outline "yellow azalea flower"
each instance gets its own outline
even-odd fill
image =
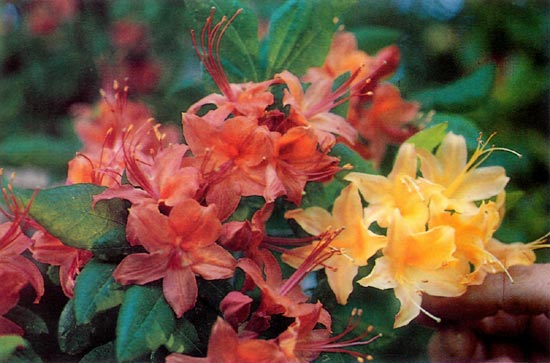
[[[400,302],[401,306],[394,323],[395,328],[406,325],[419,314],[421,310],[433,318],[437,319],[421,308],[422,293],[427,293],[431,295],[451,297],[461,295],[467,287],[462,283],[463,276],[470,270],[467,262],[455,258],[455,230],[448,226],[440,226],[421,232],[414,231],[396,209],[387,232],[387,244],[382,250],[383,256],[376,259],[374,268],[370,274],[357,282],[363,286],[384,289],[393,288],[396,296]]]
[[[500,262],[498,263],[488,264],[486,267],[489,272],[499,272],[512,266],[517,265],[532,265],[535,261],[536,257],[534,250],[541,248],[546,248],[550,247],[549,240],[550,234],[546,234],[546,235],[530,243],[517,242],[511,243],[504,243],[494,238],[491,238],[486,245],[487,250]]]
[[[342,232],[332,241],[330,248],[340,249],[341,253],[335,254],[325,261],[320,268],[325,267],[328,282],[339,304],[346,304],[348,298],[353,289],[353,279],[356,275],[359,267],[367,264],[368,259],[378,251],[385,243],[385,237],[377,235],[369,230],[363,219],[363,209],[359,193],[355,185],[351,184],[342,190],[340,196],[336,199],[331,213],[319,207],[313,207],[305,209],[297,209],[286,212],[285,218],[293,219],[307,232],[313,235],[318,235],[331,228],[335,229],[344,228]],[[294,249],[283,254],[283,261],[296,268],[300,265],[316,246],[316,242],[312,244]]]
[[[450,132],[445,137],[434,155],[426,150],[418,148],[417,153],[421,161],[420,169],[423,177],[433,183],[441,185],[444,189],[442,192],[445,197],[462,202],[457,205],[457,211],[464,212],[468,210],[472,211],[476,209],[474,201],[484,200],[497,195],[503,191],[509,179],[505,174],[505,169],[499,166],[478,167],[496,148],[486,148],[490,138],[485,143],[479,142],[478,147],[468,161],[467,156],[467,150],[465,138]]]
[[[454,256],[469,262],[474,266],[474,270],[465,277],[464,283],[471,284],[478,284],[482,283],[485,276],[484,270],[481,268],[486,264],[490,264],[499,263],[499,259],[487,250],[487,245],[500,224],[501,216],[498,204],[492,201],[483,202],[475,212],[471,213],[464,213],[456,212],[457,206],[450,201],[447,205],[444,203],[447,199],[439,195],[434,195],[431,200],[430,207],[430,219],[428,225],[430,229],[440,226],[447,226],[453,228],[455,232],[455,237],[456,251]]]
[[[433,193],[432,189],[438,186],[425,182],[421,189],[416,177],[417,169],[417,158],[414,144],[403,144],[399,149],[393,168],[388,177],[354,172],[350,173],[344,178],[357,186],[363,197],[369,204],[365,210],[366,224],[376,221],[382,228],[387,228],[391,223],[394,210],[398,210],[405,220],[416,228],[424,230],[429,214],[428,205],[429,195]]]

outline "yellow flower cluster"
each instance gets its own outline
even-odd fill
[[[393,169],[387,177],[353,172],[344,178],[351,183],[335,202],[332,213],[315,209],[289,211],[285,217],[295,219],[306,231],[313,234],[326,227],[345,227],[348,234],[339,236],[334,247],[341,248],[347,260],[340,257],[327,273],[329,283],[341,304],[345,304],[351,291],[350,286],[359,266],[366,265],[369,257],[382,250],[370,274],[357,281],[360,285],[393,290],[402,305],[395,319],[394,328],[406,325],[422,311],[436,319],[421,307],[422,294],[449,297],[461,295],[469,285],[481,284],[487,273],[501,272],[513,265],[530,265],[536,260],[533,250],[542,246],[542,239],[529,244],[520,243],[508,244],[502,243],[493,237],[504,215],[505,187],[509,180],[503,168],[498,166],[479,167],[481,163],[497,148],[487,146],[488,142],[480,143],[469,160],[465,138],[448,132],[434,154],[409,143],[403,144],[398,151]],[[386,235],[376,235],[367,229],[374,223],[386,230]],[[357,190],[368,204],[362,211],[358,211],[359,197]],[[297,264],[287,253],[286,259]],[[336,271],[348,271],[344,275]]]

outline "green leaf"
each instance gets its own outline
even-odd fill
[[[337,17],[346,9],[355,3],[355,0],[313,0],[309,1],[301,0],[290,0],[274,11],[271,17],[269,31],[260,48],[260,61],[264,69],[264,79],[272,78],[276,73],[287,70],[299,76],[308,68],[322,65],[329,49],[336,26],[333,21]]]
[[[186,319],[182,318],[176,321],[176,326],[168,341],[164,344],[170,352],[187,353],[200,350],[197,344],[199,341],[198,333],[193,324]]]
[[[422,130],[415,134],[405,141],[405,143],[410,143],[414,144],[418,148],[423,148],[431,152],[435,147],[441,143],[447,132],[447,123],[443,122],[444,123],[435,124],[430,127]]]
[[[228,18],[234,15],[239,8],[243,10],[234,20],[224,34],[220,44],[219,53],[225,72],[230,82],[238,83],[242,82],[259,80],[258,71],[258,54],[259,50],[258,27],[256,15],[249,9],[245,8],[237,1],[209,0],[185,0],[186,14],[185,25],[188,30],[194,29],[199,44],[202,29],[210,13],[212,7],[216,8],[214,19],[214,25],[224,16]]]
[[[122,305],[119,312],[116,331],[116,340],[115,344],[117,361],[122,362],[126,362],[155,350],[163,344],[167,343],[175,327],[175,318],[172,310],[165,300],[161,288],[154,286],[144,286],[134,285],[126,291]]]
[[[458,135],[462,135],[466,140],[467,145],[468,149],[472,150],[476,148],[478,139],[481,131],[475,123],[470,119],[461,115],[445,113],[438,113],[433,116],[430,124],[434,127],[439,124],[443,123],[447,125],[447,132],[452,132]]]
[[[87,263],[83,270],[77,277],[74,291],[75,313],[76,320],[78,324],[88,324],[97,313],[116,306],[122,303],[124,293],[119,284],[115,282],[112,273],[117,266],[114,264],[106,263],[94,259]]]
[[[59,346],[62,352],[70,354],[77,354],[82,352],[89,348],[92,344],[92,334],[93,328],[90,324],[84,325],[79,325],[76,320],[74,306],[74,300],[70,299],[67,303],[62,311],[59,319],[58,332],[58,340]]]
[[[98,346],[93,349],[84,356],[78,363],[95,363],[99,362],[104,363],[117,363],[115,352],[115,347],[114,342],[111,341],[103,345]]]
[[[494,64],[488,64],[479,68],[471,74],[452,83],[442,87],[425,90],[411,96],[410,98],[420,102],[425,110],[433,109],[442,111],[461,112],[469,111],[480,105],[490,94],[492,90],[496,75],[495,70],[496,68]]]
[[[358,40],[358,48],[366,52],[371,55],[373,55],[379,50],[385,47],[396,43],[399,39],[401,35],[400,31],[396,29],[382,26],[367,26],[352,30]]]
[[[5,335],[0,337],[0,363],[38,363],[43,361],[40,358],[32,349],[29,343],[21,337],[16,335]]]
[[[31,310],[21,306],[17,305],[10,310],[5,316],[5,317],[14,322],[18,325],[24,330],[26,335],[33,335],[46,334],[49,332],[45,321],[41,317]]]
[[[337,143],[333,148],[330,153],[332,156],[336,156],[340,158],[340,165],[342,166],[348,164],[353,166],[353,169],[351,171],[364,173],[375,174],[380,174],[374,168],[372,162],[366,160],[360,155],[356,152],[347,146],[343,144]]]
[[[0,159],[3,165],[32,165],[41,167],[47,169],[54,169],[58,171],[66,169],[66,162],[72,158],[78,147],[75,143],[42,135],[22,135],[18,136],[12,135],[4,139],[0,144]]]
[[[92,197],[102,192],[105,188],[100,186],[89,184],[77,184],[68,186],[63,186],[39,191],[30,208],[30,215],[50,233],[61,240],[64,244],[78,248],[91,250],[98,254],[116,254],[118,250],[124,250],[130,248],[126,241],[125,225],[127,217],[127,206],[124,201],[117,199],[100,201],[92,209]],[[17,191],[18,196],[22,199],[25,204],[29,202],[31,191]]]

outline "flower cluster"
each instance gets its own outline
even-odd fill
[[[345,304],[353,288],[353,280],[360,266],[364,266],[377,251],[381,251],[370,274],[357,281],[360,285],[393,290],[401,303],[401,308],[395,319],[394,328],[406,325],[422,311],[437,320],[439,319],[421,308],[422,294],[450,297],[462,295],[469,285],[482,284],[486,273],[505,272],[511,265],[531,265],[535,259],[534,249],[546,247],[542,238],[529,244],[518,243],[510,244],[502,243],[493,237],[501,222],[504,212],[505,187],[509,179],[501,166],[478,167],[497,148],[488,146],[480,140],[478,147],[468,161],[466,139],[451,132],[446,135],[435,154],[406,142],[399,149],[393,169],[387,177],[354,172],[348,174],[345,179],[351,182],[335,201],[332,213],[317,207],[287,211],[286,217],[294,219],[308,232],[313,234],[329,225],[350,228],[349,236],[342,235],[333,245],[343,248],[349,258],[333,258],[327,271],[328,281],[340,303]],[[296,266],[311,248],[307,246],[287,252],[282,259]],[[384,236],[368,230],[374,225],[387,231]],[[368,204],[363,211],[360,194]]]
[[[203,362],[311,362],[323,352],[349,353],[361,361],[371,356],[349,348],[377,340],[370,327],[357,335],[362,310],[354,309],[343,333],[333,335],[331,314],[321,301],[312,301],[300,285],[311,272],[323,270],[337,303],[346,305],[355,283],[394,291],[401,304],[394,327],[406,325],[420,313],[422,295],[459,296],[471,285],[482,283],[486,274],[505,270],[512,265],[534,263],[534,249],[544,246],[541,239],[530,244],[504,244],[492,237],[502,220],[507,179],[502,167],[479,167],[494,149],[483,142],[468,160],[465,138],[448,132],[434,153],[405,141],[419,130],[420,104],[403,100],[397,88],[385,80],[399,67],[400,51],[392,45],[371,56],[359,50],[352,33],[338,31],[322,67],[310,67],[301,77],[285,70],[262,82],[229,83],[218,52],[223,35],[239,13],[215,23],[213,10],[199,34],[192,32],[193,43],[199,59],[220,90],[194,103],[182,116],[182,131],[156,122],[147,106],[128,100],[128,88],[115,81],[112,90],[102,92],[103,99],[94,107],[80,106],[77,110],[76,131],[84,146],[69,163],[67,186],[85,183],[103,187],[102,192],[93,196],[92,207],[117,198],[129,204],[124,236],[132,250],[119,258],[111,274],[118,285],[129,286],[160,282],[164,298],[178,320],[195,309],[200,293],[200,281],[231,280],[233,290],[222,298],[209,340],[207,358],[196,358],[173,351],[166,358],[168,363]],[[44,291],[41,273],[21,252],[28,249],[35,260],[58,267],[60,283],[67,298],[75,296],[75,278],[94,256],[94,251],[70,247],[28,216],[31,202],[24,208],[8,191],[4,191],[10,222],[0,225],[0,274],[10,285],[3,285],[0,303],[0,334],[24,332],[3,316],[17,303],[20,290],[29,283],[35,288],[38,302]],[[351,171],[332,151],[339,142],[379,167],[389,145],[400,145],[393,168],[387,177]],[[313,182],[328,183],[338,177],[345,184],[329,211],[317,206],[301,209],[306,186]],[[296,238],[268,235],[266,226],[277,208],[284,204],[284,218],[294,221],[311,236]],[[251,197],[262,202],[243,218],[241,208]],[[376,255],[375,265],[368,276],[358,276],[360,266],[367,266]],[[288,277],[282,272],[281,260],[296,269]],[[120,26],[119,39],[138,31]],[[20,229],[27,224],[35,231],[30,239]]]

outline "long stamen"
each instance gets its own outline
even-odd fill
[[[327,249],[332,242],[343,230],[343,228],[333,230],[330,229],[320,235],[320,240],[315,247],[298,268],[284,283],[279,290],[279,295],[284,295],[289,292],[305,278],[305,276],[314,270],[318,266],[335,254],[341,251],[338,249]]]
[[[222,38],[227,29],[235,19],[244,9],[238,9],[231,18],[224,17],[216,24],[212,27],[213,18],[216,8],[212,8],[208,17],[202,29],[200,37],[200,48],[197,41],[194,28],[191,31],[191,40],[197,56],[220,90],[230,101],[234,101],[234,95],[222,65],[219,51]]]

